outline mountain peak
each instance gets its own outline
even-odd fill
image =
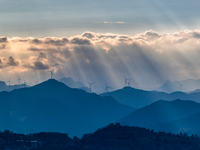
[[[55,79],[49,79],[37,85],[36,86],[36,87],[40,86],[51,87],[55,87],[53,88],[59,87],[63,88],[63,87],[67,88],[65,87],[70,88],[64,84],[65,83],[60,82]]]
[[[165,83],[172,83],[168,78]]]

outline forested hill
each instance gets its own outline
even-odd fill
[[[51,150],[65,150],[63,149],[72,150],[134,150],[155,150],[166,149],[175,150],[179,149],[184,150],[196,150],[200,149],[200,138],[196,135],[188,136],[185,134],[181,134],[177,135],[169,133],[161,132],[156,133],[152,130],[150,130],[143,128],[136,127],[122,126],[118,123],[116,124],[110,124],[107,126],[98,130],[92,134],[86,134],[80,139],[75,136],[73,139],[69,138],[68,134],[60,133],[45,133],[45,132],[26,135],[13,133],[7,130],[3,132],[0,132],[0,150],[23,150],[27,149],[36,150],[42,150],[46,149]]]

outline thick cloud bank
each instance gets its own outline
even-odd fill
[[[68,76],[70,70],[70,76],[76,80],[81,79],[82,81],[86,80],[92,82],[96,82],[96,85],[93,85],[94,89],[103,90],[105,82],[105,79],[112,88],[121,88],[124,84],[124,76],[131,79],[131,85],[136,88],[143,87],[151,87],[158,86],[163,83],[166,79],[175,80],[180,80],[188,78],[200,78],[200,30],[195,30],[193,31],[182,31],[170,34],[161,34],[154,31],[149,31],[133,36],[108,33],[104,34],[100,33],[86,32],[80,35],[69,37],[64,37],[60,38],[54,37],[47,37],[42,39],[29,37],[23,38],[13,37],[15,38],[0,37],[0,68],[1,72],[0,79],[6,81],[9,75],[15,81],[19,76],[23,76],[32,82],[38,78],[40,81],[48,79],[50,75],[49,70],[54,69],[55,78],[59,78],[63,76]]]

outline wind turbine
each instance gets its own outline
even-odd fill
[[[108,90],[112,88],[108,86],[106,81],[105,80],[106,86],[104,90],[105,91],[108,93]]]
[[[130,82],[131,79],[127,79],[124,75],[125,81],[125,86],[129,85],[127,86],[129,86]]]
[[[182,84],[179,82],[178,82],[180,86],[180,92],[181,90],[181,89],[183,85],[184,84]]]
[[[95,82],[91,83],[87,81],[85,81],[89,84],[90,88],[90,93],[92,93],[92,85],[96,83]]]
[[[128,83],[127,81],[129,88],[131,86],[130,81],[131,83],[131,79],[128,79]]]
[[[35,82],[37,86],[38,80],[35,81]]]
[[[54,69],[51,70],[53,71],[49,71],[51,74],[51,80],[53,78],[54,74],[53,73]]]
[[[19,86],[20,84],[21,79],[22,80],[20,77],[20,75],[18,80],[19,82]]]
[[[125,87],[127,84],[127,80],[128,80],[124,75],[125,81]]]
[[[80,78],[78,81],[78,88],[80,88]]]
[[[10,79],[10,76],[9,79],[9,81],[8,82],[10,87],[10,83],[12,83]]]
[[[24,78],[23,77],[24,83],[24,87],[26,87],[28,85]]]

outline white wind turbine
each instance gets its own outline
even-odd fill
[[[21,79],[22,80],[20,77],[20,75],[18,80],[19,82],[19,86],[20,84]]]
[[[129,86],[130,84],[131,79],[127,79],[124,75],[125,82],[125,86]]]
[[[112,88],[108,86],[106,81],[105,80],[106,86],[104,90],[105,93],[105,90],[108,94],[109,89],[110,89]]]
[[[8,81],[9,85],[10,87],[10,83],[12,83],[10,79],[10,76]]]
[[[91,83],[87,81],[85,81],[89,84],[90,88],[90,93],[92,93],[92,85],[96,83],[95,82]]]
[[[23,77],[24,85],[25,88],[28,84]]]
[[[52,71],[48,71],[51,73],[51,79],[53,79],[54,74],[53,73],[54,69],[50,70]]]

